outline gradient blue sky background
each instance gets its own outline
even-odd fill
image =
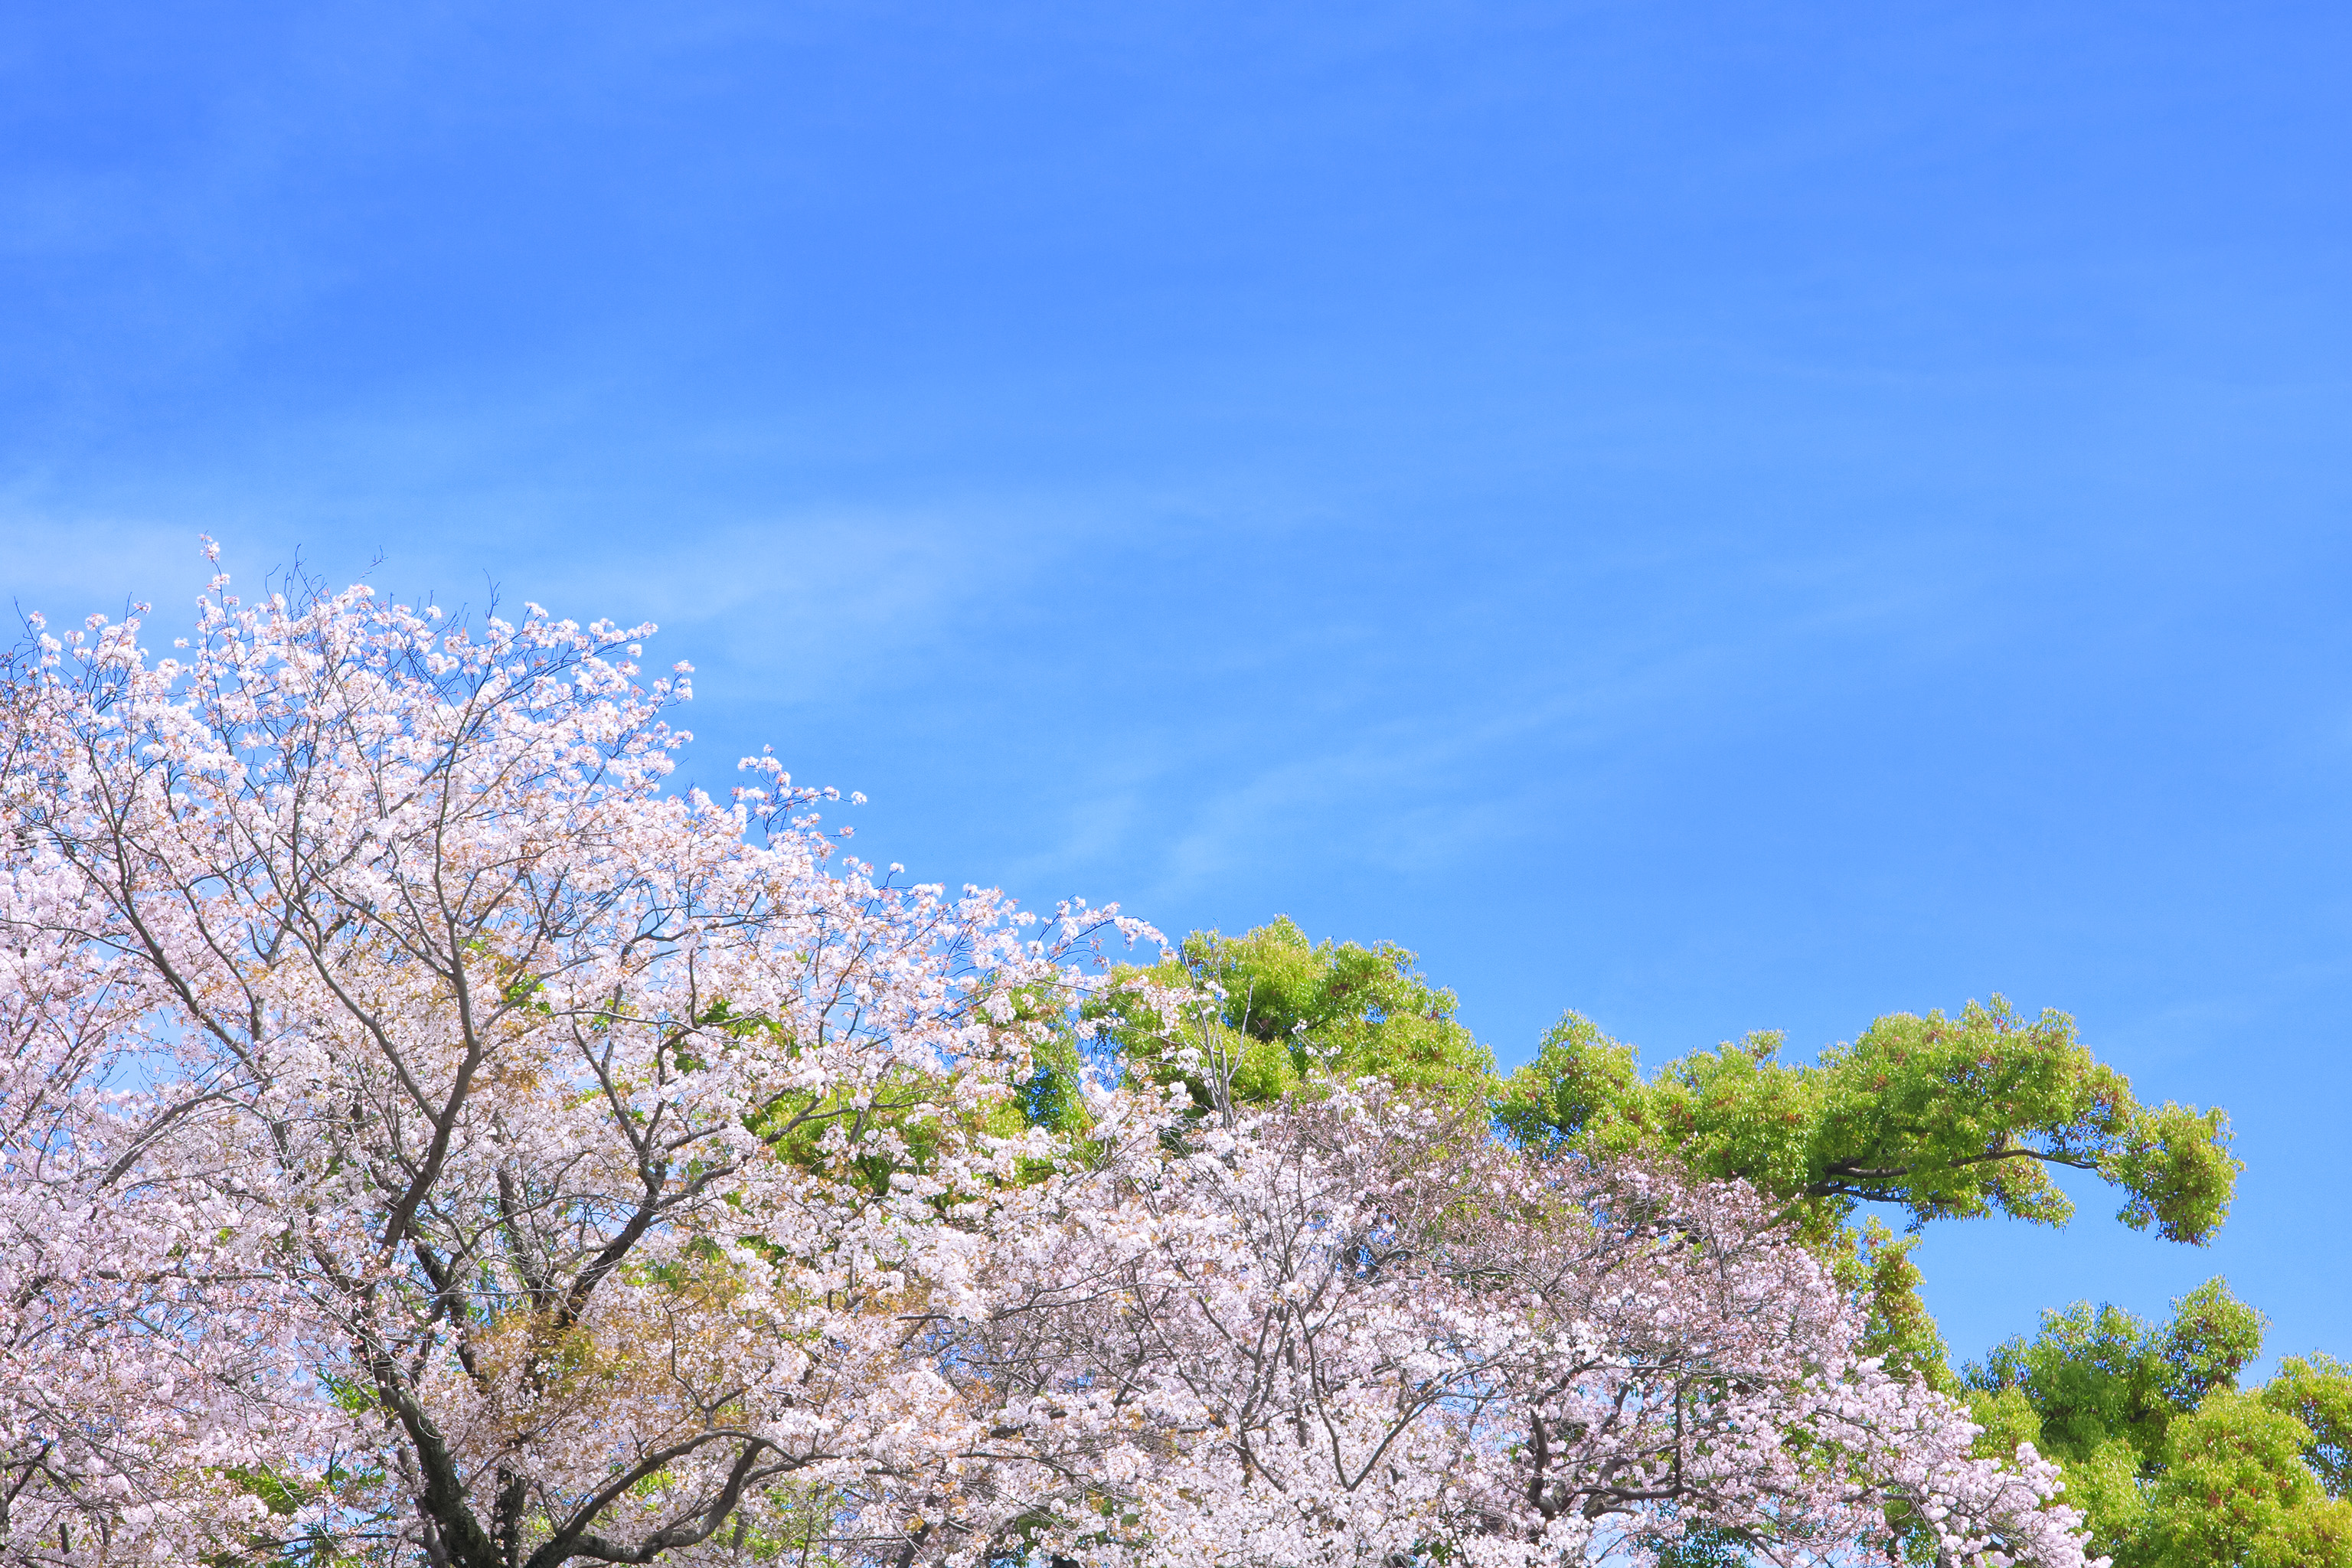
[[[1948,1226],[1926,1246],[1931,1300],[1964,1355],[2085,1294],[2150,1311],[2217,1269],[2276,1318],[2273,1349],[2352,1348],[2346,1232],[2352,987],[2352,12],[2340,5],[0,5],[0,593],[55,614],[193,596],[202,529],[248,582],[288,562],[478,605],[491,584],[568,614],[660,620],[662,653],[699,666],[693,777],[726,786],[734,757],[772,740],[802,779],[867,791],[861,845],[930,878],[1118,900],[1173,931],[1294,914],[1312,933],[1403,941],[1507,1062],[1571,1004],[1658,1058],[1768,1026],[1807,1052],[1891,1011],[1989,995],[2065,1008],[2148,1095],[2228,1106],[2250,1165],[2233,1222],[2203,1253],[2124,1233],[2094,1192],[2071,1232]]]

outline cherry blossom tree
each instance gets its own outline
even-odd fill
[[[138,1067],[138,1044],[160,1002],[144,973],[60,930],[55,916],[79,898],[71,878],[20,859],[0,884],[0,1552],[9,1561],[184,1561],[194,1546],[229,1548],[268,1511],[258,1498],[234,1482],[236,1468],[320,1444],[317,1409],[288,1375],[300,1359],[287,1331],[299,1321],[247,1218],[251,1205],[216,1190],[159,1180],[141,1158],[142,1125],[164,1123],[208,1089],[190,1082],[146,1100],[108,1088]]]
[[[1855,1352],[1856,1309],[1744,1187],[1508,1149],[1460,1112],[1365,1087],[1322,1086],[1245,1119],[1083,1074],[1084,1117],[1035,1127],[1020,1104],[1049,1045],[1064,1062],[1116,944],[1155,936],[1109,908],[1032,918],[992,891],[907,884],[856,859],[772,757],[725,803],[668,785],[689,671],[645,672],[642,627],[489,616],[469,628],[358,589],[236,598],[219,575],[171,657],[142,650],[139,615],[34,637],[4,671],[0,806],[0,1558],[41,1565],[343,1561],[455,1568],[748,1562],[1510,1564],[1885,1557],[2074,1568],[2083,1555],[2042,1462],[1971,1459],[1965,1413]]]
[[[5,1552],[11,1562],[182,1561],[237,1537],[457,1565],[653,1561],[749,1535],[752,1498],[812,1498],[924,1470],[938,1445],[926,1413],[946,1390],[905,1339],[896,1305],[962,1290],[977,1257],[951,1215],[1038,1151],[1008,1106],[1045,1016],[1087,983],[1080,949],[1118,917],[1067,908],[1045,937],[996,893],[896,884],[841,853],[803,791],[765,758],[732,803],[661,789],[682,736],[663,717],[688,692],[686,666],[649,679],[637,664],[649,628],[490,617],[471,632],[355,589],[241,602],[214,579],[184,652],[151,660],[132,619],[38,638],[7,672],[5,1128],[0,1169],[0,1280],[6,1287]]]
[[[940,1504],[968,1529],[1022,1531],[1043,1551],[1073,1561],[1151,1564],[1541,1563],[1697,1562],[1843,1563],[1906,1554],[1941,1563],[2082,1563],[2074,1510],[2050,1505],[2056,1470],[2027,1450],[2011,1466],[1969,1457],[1976,1428],[1953,1402],[1858,1353],[1864,1314],[1756,1194],[1739,1184],[1688,1187],[1659,1168],[1535,1156],[1503,1146],[1444,1102],[1402,1100],[1371,1086],[1191,1133],[1187,1152],[1168,1156],[1163,1121],[1104,1121],[1096,1166],[1030,1194],[1056,1222],[1011,1215],[992,1254],[1003,1276],[986,1320],[937,1325],[942,1358],[972,1403],[999,1403],[994,1464]]]

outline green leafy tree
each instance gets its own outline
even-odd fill
[[[2352,1563],[2352,1503],[2330,1496],[2303,1457],[2314,1436],[2303,1422],[2261,1397],[2231,1392],[2212,1395],[2169,1427],[2164,1468],[2150,1488],[2141,1542],[2130,1560],[2160,1568],[2346,1568]]]
[[[1604,1154],[1643,1151],[1668,1156],[1701,1176],[1743,1179],[1789,1201],[1801,1225],[1873,1301],[1878,1346],[1891,1360],[1949,1386],[1942,1341],[1919,1300],[1911,1245],[1880,1224],[1851,1225],[1859,1205],[1874,1202],[1904,1210],[1914,1231],[1929,1221],[2000,1213],[2049,1226],[2067,1223],[2074,1206],[2048,1173],[2053,1165],[2091,1171],[2122,1191],[2121,1220],[2183,1242],[2203,1243],[2224,1217],[2239,1168],[2221,1111],[2140,1104],[2126,1077],[2095,1058],[2062,1012],[2022,1020],[1997,995],[1990,1006],[1971,1003],[1955,1018],[1939,1012],[1883,1016],[1853,1042],[1826,1049],[1813,1064],[1780,1061],[1781,1034],[1765,1032],[1643,1072],[1636,1051],[1571,1012],[1543,1037],[1534,1061],[1509,1077],[1496,1101],[1498,1124],[1522,1142]]]
[[[1632,1047],[1610,1040],[1590,1021],[1570,1013],[1540,1042],[1536,1060],[1508,1079],[1496,1113],[1505,1127],[1527,1142],[1565,1142],[1597,1152],[1663,1148],[1712,1176],[1739,1177],[1841,1218],[1862,1201],[1898,1205],[1918,1222],[2000,1212],[2042,1224],[2065,1224],[2073,1205],[2047,1174],[2051,1165],[2092,1171],[2124,1192],[2123,1222],[2189,1243],[2206,1241],[2225,1215],[2237,1172],[2221,1111],[2140,1105],[2125,1076],[2094,1058],[2063,1012],[2021,1020],[1999,995],[1989,1007],[1971,1002],[1959,1016],[1896,1014],[1878,1018],[1854,1043],[1828,1048],[1813,1065],[1778,1061],[1784,1037],[1774,1031],[1682,1058],[1644,1077]]]
[[[1286,916],[1234,937],[1200,931],[1157,968],[1129,972],[1126,989],[1103,1006],[1126,1071],[1154,1081],[1184,1083],[1201,1110],[1268,1103],[1320,1076],[1381,1076],[1465,1102],[1486,1101],[1504,1133],[1532,1147],[1666,1157],[1701,1178],[1740,1178],[1790,1202],[1793,1219],[1872,1309],[1874,1347],[1894,1365],[1956,1388],[1944,1342],[1920,1297],[1916,1232],[1927,1222],[2000,1213],[2050,1226],[2067,1223],[2074,1207],[2049,1171],[2063,1166],[2092,1172],[2120,1190],[2124,1223],[2189,1243],[2205,1242],[2225,1215],[2239,1168],[2221,1111],[2140,1103],[2125,1076],[2095,1058],[2063,1013],[2022,1019],[2000,996],[1951,1016],[1893,1014],[1809,1064],[1780,1060],[1784,1037],[1767,1031],[1644,1071],[1636,1051],[1571,1011],[1544,1035],[1533,1062],[1501,1080],[1487,1051],[1458,1019],[1456,997],[1419,973],[1414,954],[1394,943],[1314,942]],[[1066,1115],[1074,1103],[1075,1057],[1042,1066],[1031,1100],[1038,1120]],[[1872,1203],[1903,1210],[1911,1236],[1858,1212]],[[1154,994],[1192,998],[1170,1016]]]
[[[2296,1417],[2311,1434],[2303,1458],[2330,1496],[2342,1497],[2352,1491],[2352,1366],[2326,1353],[2283,1359],[2277,1373],[2262,1392],[2266,1405]]]
[[[2027,1440],[2064,1468],[2067,1501],[2085,1511],[2095,1549],[2125,1568],[2352,1568],[2352,1505],[2343,1501],[2346,1437],[2352,1423],[2352,1375],[2331,1357],[2289,1358],[2270,1384],[2252,1393],[2238,1389],[2238,1374],[2260,1354],[2263,1320],[2216,1279],[2177,1300],[2169,1321],[2156,1324],[2113,1306],[2084,1303],[2044,1314],[2039,1335],[2005,1342],[1963,1375],[1985,1453],[2008,1452]]]
[[[1160,966],[1128,973],[1124,990],[1104,1005],[1128,1072],[1156,1082],[1183,1081],[1202,1110],[1215,1110],[1221,1098],[1237,1107],[1271,1103],[1318,1077],[1349,1079],[1375,1076],[1472,1104],[1486,1100],[1495,1087],[1493,1056],[1456,1017],[1457,997],[1420,974],[1416,954],[1393,942],[1313,942],[1286,915],[1233,938],[1211,930],[1193,932]],[[1170,1018],[1150,1000],[1153,990],[1194,997]]]

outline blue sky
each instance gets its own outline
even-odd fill
[[[735,757],[772,741],[802,779],[866,791],[863,845],[928,877],[1119,900],[1173,931],[1294,914],[1315,934],[1403,941],[1508,1062],[1570,1005],[1660,1058],[1762,1026],[1810,1051],[1887,1012],[1990,995],[2067,1009],[2147,1095],[2228,1106],[2250,1167],[2232,1224],[2201,1253],[2123,1233],[2094,1194],[2063,1236],[1990,1224],[1933,1233],[1930,1300],[1965,1354],[2085,1294],[2151,1311],[2218,1269],[2276,1319],[2273,1348],[2352,1351],[2341,1152],[2352,1100],[2352,15],[2338,5],[803,5],[0,6],[0,592],[54,614],[193,595],[203,530],[248,579],[290,561],[463,605],[498,589],[580,616],[650,617],[699,669],[694,775],[724,786]]]

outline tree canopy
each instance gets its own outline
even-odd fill
[[[2154,1323],[2110,1305],[2080,1304],[2044,1313],[2039,1334],[2005,1342],[1962,1373],[1973,1410],[1988,1433],[1983,1450],[2006,1452],[2027,1441],[2063,1466],[2068,1500],[2086,1512],[2094,1550],[2111,1555],[2118,1568],[2335,1568],[2352,1563],[2352,1501],[2347,1501],[2346,1442],[2352,1437],[2352,1370],[2326,1355],[2285,1358],[2267,1385],[2241,1391],[2238,1375],[2261,1354],[2263,1318],[2215,1279],[2175,1301],[2170,1320]]]
[[[1393,942],[1315,942],[1286,915],[1236,936],[1196,931],[1159,967],[1124,974],[1125,987],[1099,1005],[1127,1070],[1152,1081],[1182,1081],[1203,1109],[1223,1089],[1239,1105],[1265,1105],[1313,1081],[1345,1082],[1369,1076],[1490,1107],[1498,1128],[1528,1147],[1602,1155],[1661,1155],[1706,1178],[1742,1180],[1801,1205],[1816,1229],[1836,1226],[1867,1203],[1898,1209],[1912,1225],[2000,1214],[2048,1226],[2068,1223],[2074,1204],[2047,1173],[2052,1166],[2089,1171],[2120,1191],[2123,1224],[2201,1245],[2224,1220],[2240,1168],[2221,1110],[2140,1103],[2126,1077],[2092,1055],[2068,1015],[2053,1010],[2021,1019],[2000,995],[1958,1013],[1888,1014],[1810,1063],[1781,1060],[1786,1037],[1775,1031],[1680,1057],[1645,1074],[1636,1051],[1572,1011],[1544,1034],[1529,1064],[1498,1079],[1492,1052],[1459,1020],[1457,996],[1420,973],[1415,954]],[[1170,1015],[1161,1003],[1170,993],[1200,1000]]]
[[[1313,1081],[1342,1083],[1376,1076],[1400,1088],[1431,1089],[1465,1105],[1482,1102],[1490,1092],[1494,1057],[1456,1017],[1457,997],[1420,974],[1415,954],[1394,942],[1314,942],[1287,916],[1278,917],[1237,937],[1195,931],[1156,967],[1129,973],[1100,1010],[1117,1023],[1110,1035],[1127,1071],[1151,1081],[1181,1081],[1204,1110],[1223,1098],[1242,1106],[1265,1106]],[[1161,1000],[1169,994],[1190,999],[1171,1013]]]
[[[1958,1016],[1889,1014],[1810,1063],[1783,1061],[1784,1037],[1772,1031],[1675,1058],[1645,1075],[1635,1051],[1571,1011],[1546,1032],[1533,1058],[1497,1089],[1496,1122],[1524,1144],[1610,1157],[1648,1152],[1703,1178],[1743,1180],[1786,1203],[1847,1284],[1870,1301],[1873,1344],[1895,1364],[1952,1387],[1945,1342],[1922,1301],[1911,1247],[1874,1217],[1852,1224],[1864,1204],[1899,1210],[1914,1232],[1928,1223],[2000,1214],[2049,1226],[2067,1224],[2074,1205],[2047,1173],[2053,1165],[2093,1172],[2123,1193],[2117,1218],[2170,1239],[2201,1245],[2224,1219],[2239,1169],[2222,1111],[2140,1104],[2126,1077],[2091,1055],[2067,1015],[2051,1010],[2026,1021],[1996,994],[1988,1005],[1969,1002]]]
[[[1916,1223],[1999,1213],[2041,1224],[2063,1225],[2074,1208],[2044,1167],[2063,1166],[2095,1173],[2124,1194],[2117,1218],[2177,1241],[2204,1242],[2224,1218],[2238,1171],[2221,1111],[2140,1105],[2125,1076],[2093,1058],[2068,1016],[2052,1009],[2026,1021],[1996,994],[1989,1005],[1968,1004],[1958,1016],[1895,1014],[1876,1018],[1853,1043],[1830,1047],[1811,1064],[1779,1060],[1785,1038],[1775,1032],[1680,1058],[1645,1077],[1633,1048],[1611,1040],[1591,1022],[1570,1012],[1540,1040],[1534,1061],[1511,1075],[1498,1097],[1497,1120],[1521,1141],[1601,1153],[1668,1150],[1693,1171],[1745,1180],[1839,1220],[1863,1202],[1895,1205]]]
[[[1087,1568],[1286,1568],[1399,1562],[1536,1568],[1749,1553],[1780,1563],[2085,1562],[2054,1468],[2029,1450],[1980,1454],[1967,1407],[1874,1353],[1864,1313],[1775,1194],[1633,1147],[1584,1152],[1495,1136],[1488,1058],[1401,948],[1308,942],[1294,926],[1202,942],[1113,976],[1108,943],[1155,940],[1148,926],[1072,902],[1042,921],[991,889],[904,883],[848,855],[811,792],[762,755],[731,802],[666,787],[688,671],[647,672],[642,627],[489,616],[469,628],[356,589],[238,599],[215,578],[182,657],[152,658],[136,620],[35,635],[0,670],[0,1558],[47,1568],[365,1563],[389,1568],[560,1568],[568,1563],[1084,1564]]]
[[[1457,997],[1420,973],[1415,954],[1393,942],[1316,942],[1286,915],[1236,936],[1197,931],[1156,968],[1129,971],[1099,1004],[1120,1068],[1141,1081],[1183,1084],[1198,1111],[1271,1104],[1307,1087],[1376,1076],[1487,1110],[1503,1135],[1533,1151],[1664,1160],[1696,1179],[1744,1181],[1790,1205],[1791,1218],[1869,1306],[1875,1350],[1941,1387],[1955,1387],[1943,1341],[1922,1300],[1911,1242],[1863,1211],[1869,1205],[1898,1211],[1910,1227],[1998,1214],[2057,1226],[2072,1219],[2073,1203],[2048,1174],[2053,1166],[2089,1171],[2119,1190],[2121,1221],[2192,1245],[2207,1241],[2224,1218],[2240,1168],[2221,1110],[2140,1103],[2126,1076],[2093,1056],[2069,1016],[2054,1010],[2021,1019],[2000,995],[1958,1013],[1889,1014],[1810,1063],[1785,1061],[1783,1036],[1766,1031],[1643,1071],[1637,1051],[1572,1011],[1544,1034],[1530,1062],[1506,1077],[1457,1016]],[[1076,1105],[1076,1051],[1042,1076],[1036,1103],[1062,1115]]]

